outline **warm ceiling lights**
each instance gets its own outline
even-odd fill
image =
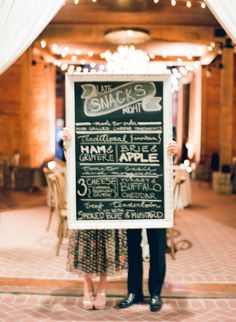
[[[108,71],[112,73],[124,73],[122,72],[133,73],[143,72],[146,70],[148,62],[149,62],[150,58],[147,53],[142,50],[138,49],[137,49],[133,46],[124,46],[120,45],[117,50],[116,52],[112,53],[108,51],[105,52],[105,60],[107,61],[107,65],[106,66]]]
[[[106,31],[104,35],[105,40],[111,43],[116,44],[121,44],[125,45],[138,44],[142,43],[150,39],[150,35],[148,30],[141,28],[114,28]]]

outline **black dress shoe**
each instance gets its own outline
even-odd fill
[[[119,308],[127,308],[133,305],[134,304],[135,304],[139,303],[143,301],[143,297],[141,296],[137,296],[133,293],[129,293],[127,297],[120,301],[117,306]]]
[[[160,310],[161,310],[163,302],[162,301],[161,297],[157,295],[153,296],[151,296],[150,301],[150,311],[155,312],[156,312]]]

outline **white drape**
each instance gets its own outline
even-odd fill
[[[189,118],[189,130],[188,141],[190,146],[189,151],[189,152],[193,154],[195,161],[198,162],[200,161],[201,143],[201,120],[202,114],[201,116],[202,105],[201,101],[202,95],[202,71],[201,67],[198,67],[196,71],[194,72],[190,90],[190,95]]]
[[[4,72],[9,66],[13,64],[16,60],[32,43],[43,30],[55,15],[64,3],[66,0],[0,0],[0,74]]]
[[[236,21],[235,17],[236,11],[236,1],[234,0],[205,0],[205,2],[216,18],[225,30],[234,43],[236,43]]]

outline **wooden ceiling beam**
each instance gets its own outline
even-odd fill
[[[119,27],[118,25],[110,24],[103,25],[99,24],[85,24],[81,25],[77,24],[50,24],[39,37],[47,40],[51,42],[70,43],[92,43],[97,44],[104,43],[104,32],[110,28]],[[172,42],[184,42],[199,43],[208,44],[211,42],[224,42],[224,37],[215,37],[213,27],[185,26],[171,26],[167,25],[163,26],[149,25],[135,25],[131,27],[142,27],[148,29],[150,32],[152,40]],[[126,25],[122,24],[122,27],[130,27],[130,25]]]

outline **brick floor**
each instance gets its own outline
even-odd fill
[[[107,309],[100,311],[86,311],[82,308],[81,299],[75,290],[72,296],[64,296],[27,294],[32,290],[21,292],[16,288],[7,291],[3,287],[0,294],[0,322],[67,321],[179,321],[192,321],[203,322],[207,321],[222,322],[236,321],[236,305],[235,292],[230,295],[231,286],[236,286],[236,254],[235,250],[236,230],[236,195],[217,195],[211,191],[207,185],[200,185],[194,181],[193,186],[193,205],[178,213],[176,219],[176,236],[175,240],[178,250],[175,261],[167,255],[167,274],[165,287],[170,289],[184,283],[188,290],[194,285],[210,285],[218,292],[220,286],[230,291],[228,296],[217,296],[220,298],[213,298],[211,293],[197,297],[192,288],[189,298],[173,297],[164,297],[164,306],[161,312],[157,313],[150,312],[147,304],[134,306],[125,310],[118,310],[114,308],[117,298],[109,297]],[[36,281],[55,281],[59,284],[62,279],[70,283],[77,283],[78,277],[65,271],[67,245],[68,241],[64,240],[59,257],[55,257],[56,233],[56,216],[54,215],[51,230],[47,232],[48,209],[37,202],[35,207],[28,208],[33,205],[32,199],[25,208],[0,211],[0,282],[7,278]],[[111,281],[126,284],[126,273],[115,277]],[[147,276],[148,262],[145,262],[145,279]],[[56,290],[51,294],[58,294]],[[24,294],[10,294],[19,292]]]
[[[164,304],[162,310],[157,313],[150,312],[148,303],[136,305],[130,308],[123,310],[119,310],[114,307],[119,299],[115,298],[109,298],[107,307],[103,310],[97,311],[87,311],[82,308],[81,298],[75,297],[59,297],[36,295],[8,295],[0,294],[0,321],[8,322],[12,321],[16,322],[37,321],[81,321],[134,321],[179,321],[183,322],[188,321],[218,321],[225,322],[236,321],[236,299],[227,300],[223,300],[210,299],[206,300],[200,299],[164,299]]]
[[[175,239],[178,250],[175,261],[167,255],[167,283],[236,283],[236,254],[235,250],[236,230],[236,195],[218,195],[212,192],[207,185],[200,185],[194,181],[193,186],[193,205],[178,213],[176,217],[176,229],[179,234]],[[0,250],[1,254],[0,263],[0,276],[5,277],[49,278],[74,280],[77,276],[65,271],[67,246],[68,241],[64,240],[59,256],[55,257],[56,233],[56,215],[54,215],[51,230],[47,232],[48,209],[44,206],[0,212]],[[116,276],[116,280],[124,279],[126,275]],[[148,263],[145,263],[145,273],[147,277]]]

